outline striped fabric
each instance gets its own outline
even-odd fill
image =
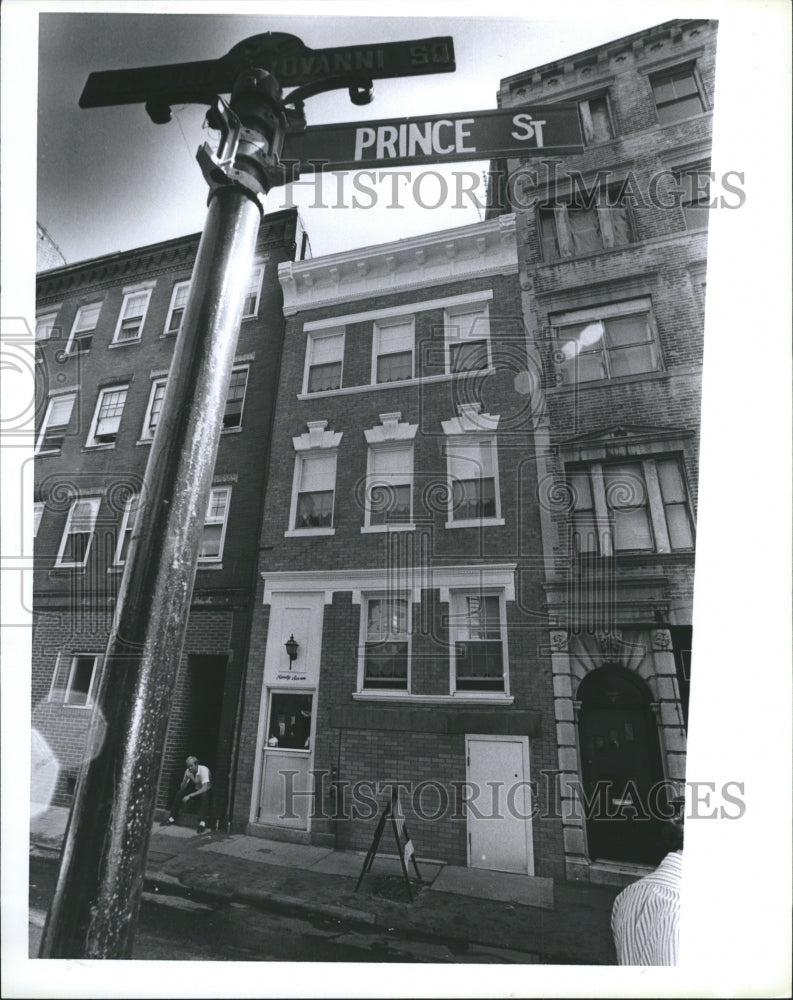
[[[676,851],[666,855],[655,871],[624,889],[616,898],[613,906],[611,924],[619,965],[650,966],[677,965],[678,957],[680,896],[682,869],[682,851]]]

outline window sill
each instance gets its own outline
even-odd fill
[[[223,569],[222,559],[215,562],[199,561],[197,565],[197,572],[207,571],[218,571]]]
[[[481,527],[500,526],[505,525],[505,518],[483,518],[481,519],[471,519],[451,521],[447,521],[444,526],[448,529],[459,528]]]
[[[221,429],[221,435],[237,434],[241,433],[243,429],[241,425]]]
[[[353,701],[390,702],[398,702],[424,704],[490,704],[511,705],[515,702],[512,696],[503,694],[489,695],[483,692],[459,693],[444,695],[422,695],[399,691],[392,693],[369,691],[352,692]]]
[[[417,377],[396,382],[384,383],[370,383],[362,385],[311,393],[303,391],[297,394],[297,400],[302,401],[314,399],[348,395],[370,391],[393,389],[444,382],[449,380],[473,375],[480,376],[492,374],[496,371],[496,367],[491,367],[460,372],[439,374],[429,376]]]
[[[107,345],[108,349],[112,349],[121,348],[142,343],[141,342],[142,337],[139,337],[125,341],[113,342]]]
[[[60,449],[56,450],[38,451],[34,453],[34,458],[44,457],[51,456],[58,456],[62,453]]]
[[[618,376],[609,378],[598,379],[581,382],[573,382],[547,387],[545,392],[549,395],[561,394],[565,392],[577,391],[591,387],[608,387],[613,385],[634,382],[668,379],[671,373],[663,368],[655,371],[640,373],[633,375]]]
[[[416,527],[415,523],[407,523],[403,524],[371,525],[365,525],[360,529],[361,533],[385,533],[400,532],[415,531]]]
[[[179,333],[181,328],[176,330],[164,331],[159,335],[161,339],[166,339],[175,338]]]
[[[335,528],[316,528],[312,529],[291,529],[284,532],[284,537],[306,537],[329,536],[335,535]]]
[[[110,450],[115,448],[115,443],[102,443],[98,444],[87,444],[81,448],[81,452],[85,453],[86,452],[104,450]]]
[[[153,443],[153,438],[143,438],[136,441],[136,446],[144,445],[149,446]]]

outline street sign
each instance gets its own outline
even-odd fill
[[[521,157],[580,152],[583,148],[577,106],[573,104],[535,105],[499,110],[464,112],[415,118],[388,119],[309,127],[302,132],[287,132],[281,156],[282,163],[294,167],[296,174],[332,170],[409,166],[488,159],[495,157]]]
[[[162,101],[172,103],[212,103],[215,95],[230,93],[239,74],[250,67],[268,70],[284,89],[344,75],[359,74],[362,78],[379,79],[455,71],[453,40],[447,36],[405,41],[311,50],[298,37],[284,33],[267,33],[252,37],[236,45],[224,56],[218,59],[148,67],[95,72],[90,74],[79,102],[81,108]]]

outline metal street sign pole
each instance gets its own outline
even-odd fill
[[[204,145],[197,156],[210,186],[208,215],[195,263],[191,288],[170,371],[168,387],[147,466],[140,505],[97,690],[89,735],[64,841],[57,884],[39,947],[41,958],[131,958],[171,699],[187,627],[199,549],[246,290],[267,189],[285,181],[278,157],[288,125],[304,126],[302,98],[340,86],[348,86],[352,100],[364,104],[371,96],[371,80],[357,70],[321,80],[324,62],[306,64],[307,85],[289,95],[295,110],[287,113],[276,78],[255,63],[285,66],[277,60],[305,58],[294,36],[264,35],[234,47],[245,55],[238,60],[229,105],[213,94],[207,101],[207,79],[173,91],[162,80],[154,87],[148,70],[139,70],[144,86],[135,92],[134,71],[125,71],[126,96],[113,88],[94,90],[92,101],[80,100],[84,107],[143,100],[152,119],[166,121],[172,102],[191,100],[211,103],[207,121],[223,134],[216,154]],[[443,69],[420,69],[426,42],[401,43],[414,73],[454,69],[449,38]],[[383,58],[375,68],[379,76],[402,75],[406,66]],[[363,48],[358,62],[380,59]],[[337,50],[352,59],[355,51]],[[212,79],[214,94],[222,88]]]

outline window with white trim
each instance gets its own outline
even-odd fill
[[[660,124],[667,124],[701,113],[706,109],[694,68],[692,65],[678,67],[654,74],[649,78]]]
[[[564,385],[636,375],[660,370],[661,364],[650,297],[599,308],[570,312],[551,316],[550,321],[555,331],[557,371]]]
[[[90,350],[101,308],[102,301],[82,306],[78,309],[65,350],[67,354],[84,354]]]
[[[594,253],[627,245],[635,241],[626,196],[615,190],[595,195],[597,203],[585,204],[583,192],[579,203],[570,202],[538,207],[538,227],[543,260],[548,261]]]
[[[451,439],[445,444],[449,495],[449,519],[452,523],[475,522],[501,518],[498,476],[497,443],[495,437],[478,435]]]
[[[452,373],[490,368],[490,331],[488,306],[486,304],[445,309],[444,322],[446,353],[446,373]]]
[[[507,692],[506,675],[506,640],[504,592],[452,592],[450,594],[450,638],[452,646],[452,682],[454,692]]]
[[[154,436],[163,404],[167,385],[167,375],[153,379],[141,434],[142,440],[151,440]]]
[[[306,530],[332,528],[334,503],[337,455],[334,451],[302,454],[296,456],[297,470],[297,491],[294,518],[291,528],[298,530]]]
[[[607,94],[605,92],[585,99],[579,99],[578,104],[579,116],[584,144],[588,146],[601,142],[607,141],[615,136],[612,125]]]
[[[262,280],[264,269],[263,265],[256,265],[252,271],[248,283],[245,294],[242,316],[243,319],[255,317],[258,312],[259,303]]]
[[[413,441],[406,443],[388,444],[368,448],[368,458],[365,524],[371,526],[403,525],[412,523]]]
[[[222,561],[226,530],[230,505],[231,487],[215,487],[211,489],[199,551],[199,562],[218,562]]]
[[[95,683],[99,672],[97,668],[102,659],[99,654],[77,653],[73,655],[58,654],[49,695],[50,701],[77,707],[89,708],[92,706]]]
[[[187,302],[190,286],[190,280],[178,282],[174,285],[165,325],[164,334],[175,334],[179,331]]]
[[[408,692],[410,687],[411,604],[407,597],[384,594],[368,596],[362,602],[362,660],[360,674],[360,689],[370,691],[375,690]]]
[[[342,329],[327,333],[309,334],[307,342],[307,353],[303,392],[310,393],[341,389],[345,333]]]
[[[412,378],[414,374],[414,323],[413,316],[392,321],[388,320],[375,322],[373,334],[373,350],[372,383],[384,383],[404,380]]]
[[[34,538],[36,537],[40,526],[45,506],[44,502],[34,502],[33,507],[33,512],[32,533]]]
[[[571,491],[572,508],[571,515],[572,545],[575,553],[609,556],[619,552],[628,553],[690,551],[694,548],[693,518],[681,462],[679,456],[652,456],[637,461],[599,462],[571,465],[566,468],[566,478]]]
[[[55,396],[51,398],[40,430],[36,446],[36,453],[60,453],[63,444],[77,394],[76,391]]]
[[[87,562],[99,509],[100,501],[98,497],[75,500],[71,505],[56,559],[55,566],[68,568],[83,567]]]
[[[140,340],[152,290],[151,288],[139,289],[125,292],[112,344],[126,343]]]
[[[128,390],[128,385],[120,385],[106,388],[100,391],[86,444],[86,447],[110,447],[114,445],[118,434],[121,418],[125,404]]]
[[[36,317],[35,340],[38,341],[48,340],[52,335],[53,330],[58,314],[56,310],[48,313],[41,314]]]
[[[240,427],[247,384],[249,370],[247,366],[234,368],[232,373],[224,411],[223,424],[224,429]]]
[[[125,565],[130,542],[135,525],[139,507],[140,494],[132,494],[126,501],[118,533],[116,549],[114,557],[114,565],[119,566]]]

